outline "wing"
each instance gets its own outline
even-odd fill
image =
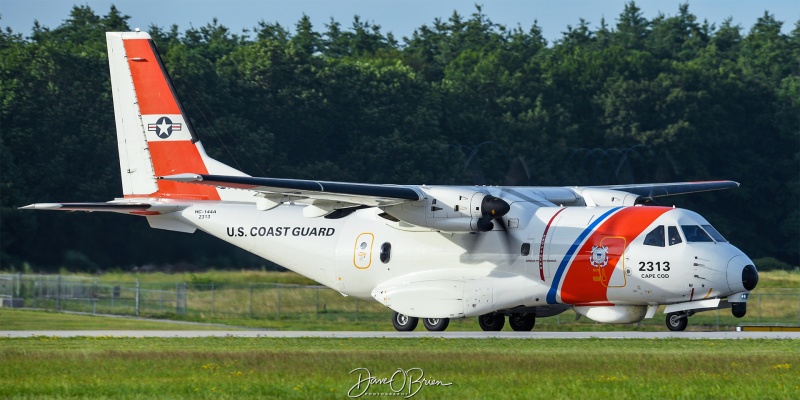
[[[252,190],[263,193],[266,199],[276,202],[292,201],[309,199],[306,203],[313,204],[318,206],[322,203],[341,203],[337,208],[343,208],[362,205],[371,206],[388,206],[410,201],[416,201],[424,199],[425,195],[414,186],[370,184],[289,179],[195,174],[179,174],[159,177],[159,179],[228,188]]]
[[[687,182],[667,183],[645,184],[618,185],[600,186],[590,186],[588,187],[623,191],[645,197],[656,197],[676,195],[725,189],[740,187],[739,183],[732,181],[723,180],[721,181],[709,181]]]
[[[255,177],[194,174],[178,174],[160,177],[159,179],[213,186],[224,188],[252,190],[260,193],[261,201],[260,209],[269,209],[290,201],[312,205],[304,211],[306,216],[320,216],[337,209],[360,206],[380,207],[389,206],[426,199],[431,194],[423,192],[422,187],[410,185],[388,185]],[[573,205],[584,205],[582,193],[589,189],[610,190],[629,193],[649,199],[655,197],[684,194],[739,187],[738,183],[731,181],[702,181],[669,183],[591,186],[571,188],[561,187],[499,188],[504,190],[515,189],[533,190],[547,200],[556,204]],[[594,200],[593,204],[604,205]]]

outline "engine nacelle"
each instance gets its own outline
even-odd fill
[[[648,307],[645,305],[616,305],[614,306],[577,306],[573,307],[574,311],[580,315],[584,316],[594,321],[604,323],[633,323],[641,321],[645,317]]]
[[[609,189],[591,188],[575,188],[574,191],[584,199],[585,206],[599,206],[603,207],[610,206],[635,206],[640,196],[631,193]]]
[[[397,205],[382,207],[383,211],[397,219],[413,225],[449,232],[476,232],[492,230],[494,225],[492,221],[505,215],[510,209],[510,205],[503,200],[472,188],[446,187],[422,187],[428,196],[425,200],[405,203]]]

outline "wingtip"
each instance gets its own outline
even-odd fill
[[[20,207],[18,208],[21,209],[30,210],[32,209],[39,210],[58,209],[62,207],[62,204],[58,203],[38,203]]]

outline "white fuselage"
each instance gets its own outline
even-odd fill
[[[677,244],[645,245],[645,236],[655,227],[663,226],[665,233],[672,226],[708,224],[698,215],[687,210],[658,207],[540,207],[520,202],[514,203],[508,216],[519,222],[513,228],[474,233],[447,233],[414,226],[382,217],[380,208],[359,209],[344,217],[335,219],[303,217],[303,205],[286,204],[268,211],[258,211],[252,203],[199,202],[183,211],[156,217],[179,220],[350,296],[366,299],[376,298],[373,290],[382,284],[393,281],[434,280],[438,276],[465,281],[493,276],[517,282],[508,289],[522,293],[498,306],[534,306],[550,304],[567,304],[579,306],[638,305],[668,304],[725,296],[745,290],[728,281],[728,263],[735,257],[746,257],[728,242],[689,243],[682,235]],[[503,292],[503,279],[493,282],[494,292]]]

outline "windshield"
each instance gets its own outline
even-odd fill
[[[712,238],[698,225],[681,225],[681,229],[682,229],[687,242],[713,242]]]
[[[709,225],[702,225],[702,228],[717,242],[725,242],[727,241],[713,226]]]

